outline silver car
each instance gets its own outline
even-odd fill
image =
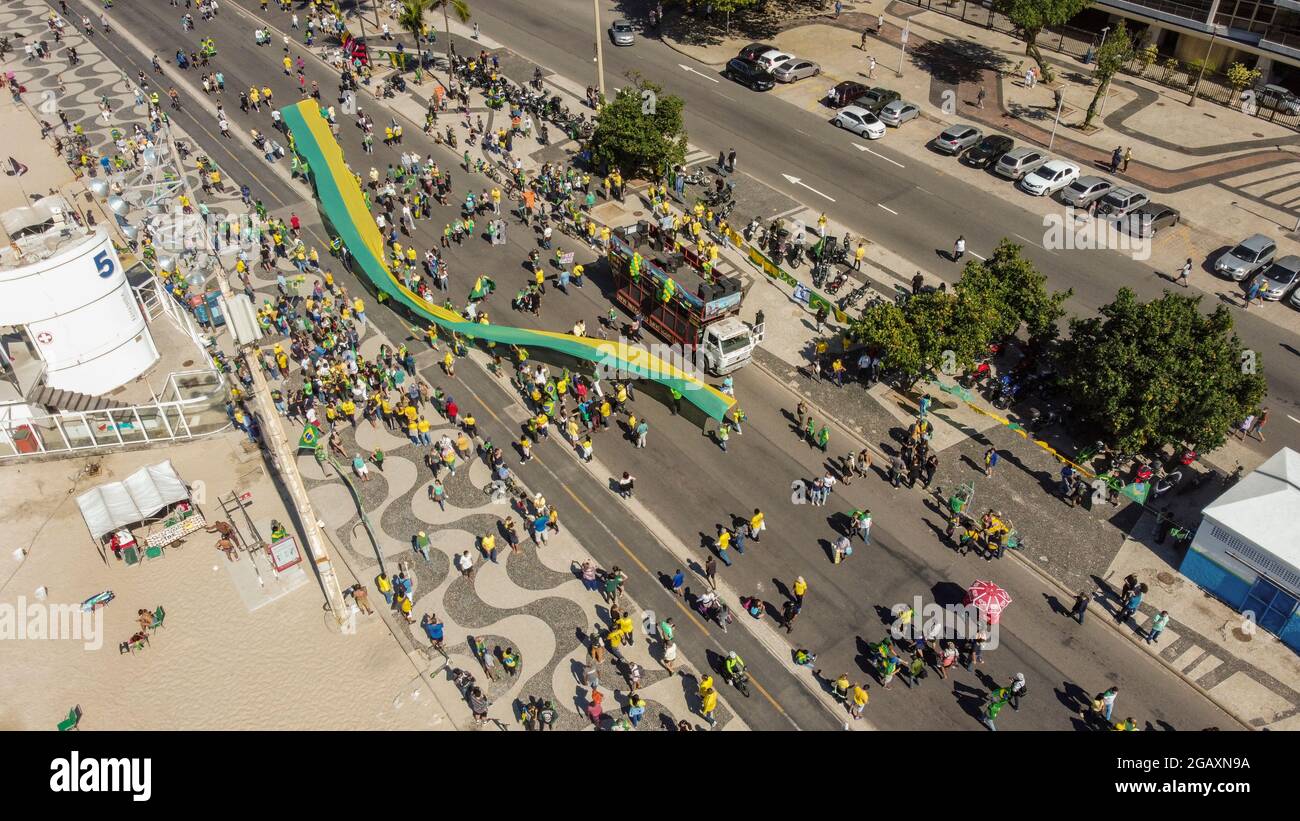
[[[773,76],[778,82],[790,83],[820,74],[821,70],[820,66],[812,61],[796,57],[777,65],[772,71]]]
[[[1264,234],[1255,234],[1245,239],[1220,257],[1216,262],[1214,268],[1215,272],[1237,281],[1242,281],[1272,261],[1276,252],[1276,243]]]
[[[1275,301],[1282,299],[1295,284],[1300,274],[1300,256],[1288,255],[1277,260],[1257,275],[1260,283],[1259,297],[1266,300]]]
[[[993,168],[998,175],[1017,181],[1047,162],[1048,158],[1046,154],[1040,150],[1028,147],[1021,147],[1013,149],[1002,156]]]
[[[1108,194],[1114,187],[1113,182],[1097,176],[1087,175],[1079,178],[1061,191],[1061,200],[1068,205],[1082,208],[1087,206],[1092,202]]]
[[[1100,199],[1097,210],[1100,215],[1115,217],[1123,216],[1142,207],[1150,201],[1148,195],[1142,192],[1122,187],[1116,187]]]
[[[877,115],[879,119],[887,125],[893,127],[899,127],[904,123],[919,116],[920,110],[918,106],[900,99],[889,102],[881,108]]]
[[[983,135],[979,129],[969,125],[961,124],[954,124],[946,129],[932,141],[937,150],[952,155],[957,153],[979,142]]]
[[[632,25],[629,21],[623,20],[617,20],[610,26],[609,33],[614,44],[618,46],[630,46],[634,44],[634,30]]]

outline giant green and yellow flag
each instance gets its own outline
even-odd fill
[[[350,253],[361,273],[381,293],[386,293],[411,312],[450,331],[501,344],[553,350],[629,376],[650,379],[676,391],[710,417],[721,422],[736,400],[677,366],[623,340],[605,340],[548,331],[495,324],[483,325],[469,321],[458,313],[425,300],[400,282],[386,265],[384,241],[368,208],[357,178],[345,163],[342,152],[316,102],[309,99],[280,110],[283,120],[294,138],[296,149],[310,165],[311,180],[325,216]]]

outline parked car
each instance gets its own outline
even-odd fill
[[[1241,282],[1272,261],[1277,249],[1276,243],[1264,234],[1255,234],[1243,240],[1234,247],[1219,257],[1214,266],[1215,272]]]
[[[1022,147],[1013,149],[1002,156],[994,166],[995,173],[1009,179],[1018,180],[1047,162],[1047,156],[1040,150],[1030,147]]]
[[[897,92],[883,87],[873,87],[855,101],[857,105],[864,107],[875,113],[889,103],[899,99],[901,95]]]
[[[1115,228],[1131,235],[1145,238],[1154,237],[1159,230],[1176,225],[1180,219],[1180,213],[1170,205],[1149,202],[1127,214],[1115,219]]]
[[[1001,135],[987,135],[979,143],[966,150],[960,159],[964,164],[976,168],[985,168],[994,163],[1015,146],[1012,138]]]
[[[920,114],[920,110],[917,105],[898,99],[885,104],[876,114],[887,126],[898,127],[909,120],[917,118]]]
[[[945,129],[932,142],[937,150],[952,155],[956,154],[964,149],[974,145],[980,141],[982,133],[978,128],[964,124],[954,124]]]
[[[794,59],[794,55],[777,49],[772,49],[760,55],[755,61],[769,73],[777,66],[787,61]]]
[[[1300,273],[1300,256],[1292,255],[1287,255],[1275,261],[1256,276],[1261,279],[1260,297],[1266,300],[1275,301],[1282,299],[1285,295],[1295,284]]]
[[[775,50],[775,46],[763,43],[751,43],[740,50],[737,56],[744,59],[751,60],[756,60],[765,53]]]
[[[775,84],[771,74],[760,66],[757,62],[738,57],[730,60],[722,72],[723,76],[728,78],[755,91],[766,91],[772,89]]]
[[[1116,187],[1100,199],[1097,210],[1098,214],[1105,216],[1122,216],[1143,206],[1149,201],[1149,196],[1142,192],[1122,187]]]
[[[1261,108],[1275,109],[1285,114],[1294,115],[1300,114],[1300,99],[1288,89],[1280,85],[1268,84],[1257,88],[1254,93],[1255,104]]]
[[[1022,177],[1018,185],[1025,192],[1035,196],[1044,196],[1052,194],[1063,189],[1078,178],[1080,171],[1079,165],[1061,160],[1050,160]]]
[[[1081,208],[1087,207],[1090,203],[1104,196],[1114,188],[1114,184],[1110,181],[1094,175],[1088,175],[1079,177],[1061,191],[1061,199],[1065,204]]]
[[[854,81],[845,81],[838,84],[828,91],[825,99],[828,105],[833,108],[839,108],[851,104],[868,91],[869,87]]]
[[[609,31],[611,39],[616,46],[629,46],[633,45],[635,39],[633,26],[628,20],[616,20],[611,25]]]
[[[822,68],[815,62],[801,58],[794,58],[777,66],[772,72],[774,79],[784,83],[790,83],[820,74]]]
[[[861,106],[853,105],[840,110],[831,122],[838,127],[846,129],[867,139],[878,139],[884,135],[886,128],[883,122],[874,114]]]

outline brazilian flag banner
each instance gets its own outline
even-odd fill
[[[299,450],[308,449],[314,450],[318,445],[322,437],[322,431],[314,425],[308,424],[304,428],[298,444]]]

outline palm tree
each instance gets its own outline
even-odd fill
[[[447,37],[447,56],[449,77],[451,69],[451,42],[448,11],[453,11],[461,23],[467,23],[471,17],[471,12],[467,0],[430,0],[429,7],[436,8],[441,7],[444,17],[444,26]]]
[[[402,0],[402,5],[397,18],[397,22],[402,28],[411,33],[415,41],[417,60],[417,65],[422,65],[422,35],[425,29],[424,14],[432,6],[432,0]]]

